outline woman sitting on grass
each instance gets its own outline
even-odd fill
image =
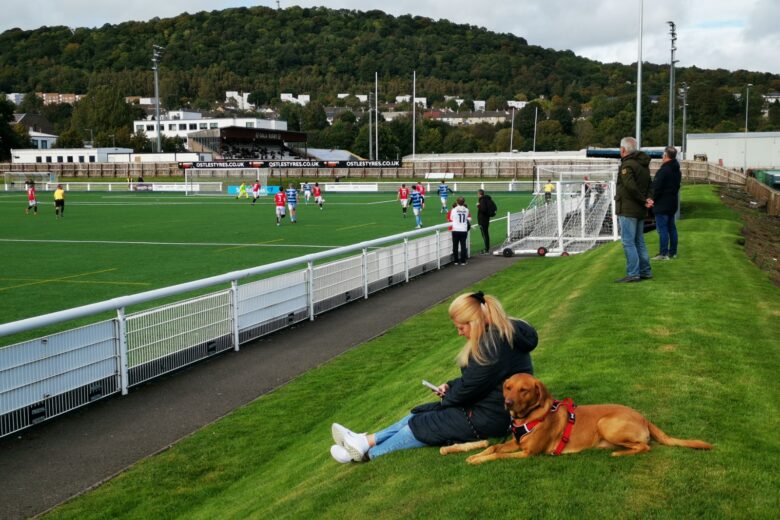
[[[331,448],[332,457],[340,463],[369,460],[397,450],[460,443],[501,436],[507,433],[510,423],[509,413],[504,409],[502,388],[504,380],[518,372],[533,374],[530,352],[537,346],[538,337],[534,328],[524,321],[508,317],[497,299],[479,292],[459,296],[450,305],[449,314],[459,334],[468,339],[457,357],[462,376],[439,386],[436,393],[442,400],[415,407],[410,414],[391,426],[372,434],[358,434],[336,423],[332,424],[332,433],[335,444]]]

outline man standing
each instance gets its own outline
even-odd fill
[[[28,206],[26,209],[26,214],[29,214],[30,209],[32,208],[35,215],[37,216],[38,210],[37,204],[36,193],[34,182],[32,180],[28,182],[26,188],[28,200]]]
[[[54,193],[55,213],[57,219],[64,217],[65,193],[63,189],[61,184],[58,184],[56,189]]]
[[[447,213],[448,209],[448,205],[447,202],[448,198],[448,194],[453,192],[447,185],[443,179],[438,188],[438,192],[440,199],[442,205],[440,213]]]
[[[302,187],[304,195],[305,203],[307,206],[311,197],[311,187],[309,183],[308,182],[304,182]]]
[[[653,208],[655,216],[656,227],[660,241],[660,252],[652,260],[666,260],[677,257],[678,236],[675,221],[675,216],[678,206],[678,194],[681,182],[681,173],[679,164],[676,159],[677,151],[673,146],[664,148],[663,163],[655,176],[653,184]]]
[[[452,235],[453,261],[455,265],[466,265],[467,261],[467,248],[466,243],[470,226],[471,217],[467,208],[463,197],[458,197],[456,201],[456,205],[451,209],[448,215],[448,219],[452,224],[451,229]]]
[[[424,207],[424,198],[422,194],[418,191],[417,186],[413,186],[410,198],[413,211],[416,221],[416,228],[422,228],[422,223],[421,214]]]
[[[285,192],[286,197],[287,201],[287,206],[289,210],[291,223],[295,224],[297,220],[296,216],[297,210],[297,197],[298,193],[293,183],[289,183],[288,188]]]
[[[552,198],[552,194],[555,189],[555,186],[549,178],[546,185],[545,183],[543,190],[544,190],[545,201],[545,205],[550,203]]]
[[[280,226],[282,220],[285,216],[285,206],[287,201],[285,193],[281,189],[280,185],[280,190],[274,195],[276,222],[277,226]]]
[[[497,208],[495,203],[489,195],[485,194],[484,189],[479,189],[478,192],[477,213],[477,217],[484,243],[484,249],[482,254],[489,254],[490,250],[490,241],[489,230],[490,218],[496,215],[497,211]]]
[[[402,212],[403,218],[406,218],[410,193],[410,190],[403,183],[398,191],[397,199],[401,202]]]
[[[635,282],[652,278],[649,256],[644,239],[644,220],[647,214],[647,209],[653,206],[651,195],[652,186],[648,166],[650,162],[650,157],[637,149],[637,141],[632,137],[624,137],[620,143],[621,163],[617,181],[615,201],[622,242],[627,264],[625,277],[615,280],[619,283]]]
[[[241,184],[239,187],[238,193],[236,197],[236,199],[242,198],[248,198],[248,194],[246,189],[246,185],[244,181],[243,180]],[[138,183],[142,182],[140,176]]]

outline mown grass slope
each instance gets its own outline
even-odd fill
[[[614,402],[635,407],[669,434],[680,438],[700,438],[715,444],[713,452],[659,446],[640,456],[613,458],[603,449],[559,457],[542,456],[520,461],[503,461],[472,467],[460,455],[441,457],[434,447],[395,453],[369,463],[340,465],[329,458],[330,424],[335,420],[360,431],[372,431],[391,422],[431,396],[419,380],[442,381],[457,374],[454,357],[461,344],[447,317],[446,303],[433,308],[209,426],[157,456],[144,461],[99,488],[51,512],[49,518],[519,518],[777,518],[780,443],[776,431],[779,395],[776,379],[780,330],[780,293],[744,255],[738,243],[740,223],[707,185],[685,188],[679,260],[655,264],[655,280],[638,284],[615,284],[611,281],[623,274],[624,260],[620,244],[611,244],[577,257],[528,259],[477,286],[499,297],[511,314],[526,318],[540,330],[541,343],[534,355],[536,373],[558,398],[570,396],[579,404]],[[657,247],[656,235],[648,235],[651,251]]]

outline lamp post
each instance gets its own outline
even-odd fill
[[[513,137],[514,129],[515,111],[515,107],[512,107],[512,117],[511,124],[510,141],[509,152],[511,153],[513,149]]]
[[[743,173],[747,174],[747,145],[748,123],[749,94],[749,90],[753,85],[749,83],[746,86],[746,94],[745,103],[746,107],[745,112],[745,122],[744,145],[744,156]]]
[[[161,152],[160,118],[159,87],[158,74],[159,62],[162,56],[164,49],[164,47],[157,45],[153,45],[153,53],[152,57],[154,76],[155,100],[155,112],[156,134],[156,143],[157,153]]]
[[[682,98],[682,108],[683,112],[682,125],[682,134],[681,138],[682,148],[681,153],[682,161],[686,159],[687,140],[686,133],[687,104],[687,98],[688,86],[686,82],[681,82]]]
[[[90,132],[90,140],[89,144],[90,148],[94,148],[93,131],[94,130],[85,128],[84,130],[85,130]]]
[[[112,140],[112,148],[115,148],[115,134],[110,134],[110,136]]]
[[[642,49],[643,15],[643,0],[639,0],[639,22],[638,47],[637,70],[637,89],[636,112],[636,135],[637,149],[640,149],[641,145],[641,113],[642,105],[641,101],[642,89]]]
[[[535,154],[536,146],[537,128],[538,114],[538,106],[536,106],[535,109],[534,128],[533,149],[534,154]]]
[[[676,64],[675,56],[677,36],[675,30],[676,27],[674,21],[667,21],[670,27],[671,45],[670,73],[669,96],[669,106],[668,139],[668,146],[674,146],[674,120],[675,114],[674,110],[675,104],[675,62]]]

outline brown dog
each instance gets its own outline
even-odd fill
[[[554,400],[543,383],[529,374],[515,374],[504,382],[503,391],[506,409],[510,412],[514,425],[528,425],[532,427],[530,432],[521,436],[517,429],[510,441],[489,447],[481,453],[471,456],[467,460],[471,465],[504,458],[523,458],[538,454],[574,453],[591,448],[608,448],[623,447],[627,449],[614,451],[613,456],[630,455],[649,451],[651,438],[664,445],[679,446],[701,449],[711,449],[713,445],[699,440],[686,440],[671,438],[635,410],[626,406],[610,404],[579,406],[574,411],[576,417],[570,429],[568,442],[562,442],[569,420],[566,406],[560,406],[553,412]],[[463,452],[486,447],[487,440],[440,448],[440,454]]]

